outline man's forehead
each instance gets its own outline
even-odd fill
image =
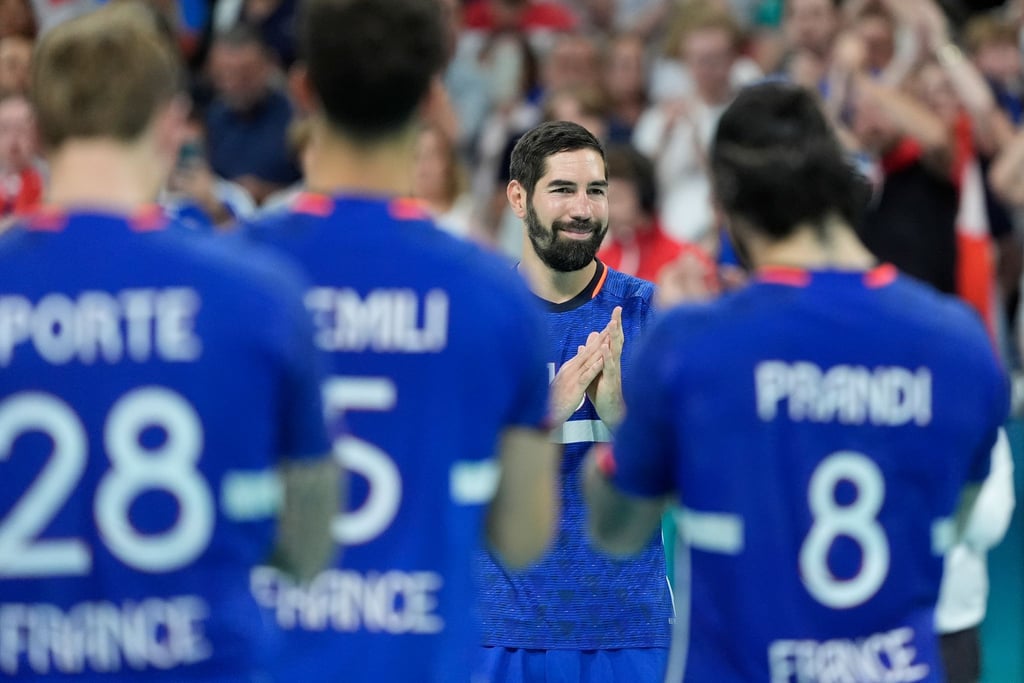
[[[595,150],[587,148],[576,150],[558,152],[545,158],[545,172],[541,180],[546,180],[555,178],[588,182],[595,180],[605,180],[605,165],[601,155]]]

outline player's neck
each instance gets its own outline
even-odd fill
[[[544,264],[534,251],[527,239],[518,271],[524,276],[530,290],[538,297],[546,301],[557,304],[571,300],[586,288],[593,278],[598,264],[594,259],[586,266],[579,270],[568,272],[557,271]]]
[[[60,149],[50,155],[50,180],[46,199],[47,203],[68,208],[90,208],[121,213],[131,213],[156,200],[160,184],[158,163],[154,163],[154,152],[140,143],[124,144],[109,140],[73,140],[63,144]]]
[[[380,143],[362,144],[327,130],[325,123],[314,127],[310,144],[304,160],[305,179],[308,188],[315,192],[330,194],[347,194],[381,196],[404,196],[411,194],[412,169],[414,158],[414,138],[404,134]]]
[[[877,265],[877,259],[866,249],[850,226],[838,220],[830,220],[822,231],[809,225],[799,227],[790,235],[782,240],[770,241],[752,235],[750,254],[755,267],[779,266],[794,267],[810,270],[838,270],[861,271],[868,270]]]

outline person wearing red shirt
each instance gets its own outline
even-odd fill
[[[597,257],[612,269],[646,280],[657,283],[664,267],[690,254],[706,266],[706,274],[713,282],[715,275],[714,266],[709,256],[698,245],[676,242],[663,232],[657,220],[657,193],[653,165],[645,156],[630,146],[612,146],[607,152],[609,184],[609,232]]]
[[[34,166],[36,145],[35,126],[32,106],[23,94],[10,94],[0,97],[0,219],[13,214],[27,213],[41,202],[43,193],[43,180],[39,170]]]
[[[490,31],[517,30],[529,33],[536,30],[557,31],[574,31],[580,22],[571,10],[558,1],[530,0],[475,0],[466,6],[463,17],[464,26],[469,29]]]

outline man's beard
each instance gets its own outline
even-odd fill
[[[542,226],[531,202],[527,202],[526,224],[529,238],[535,252],[544,264],[558,272],[572,272],[584,268],[593,261],[607,231],[607,224],[603,225],[592,219],[568,222],[556,221],[552,223],[550,230]],[[571,229],[592,230],[589,239],[581,240],[559,238],[559,232]]]

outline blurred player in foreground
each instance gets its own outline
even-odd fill
[[[588,540],[579,472],[585,453],[595,443],[607,442],[626,410],[622,395],[622,383],[634,380],[623,358],[623,346],[634,343],[652,316],[652,284],[610,269],[594,257],[608,228],[607,172],[602,144],[582,126],[565,121],[544,123],[523,135],[513,150],[507,196],[512,208],[524,224],[524,254],[518,270],[547,312],[546,356],[551,391],[553,439],[564,447],[561,488],[563,515],[556,542],[541,562],[522,573],[510,573],[491,557],[481,558],[486,672],[494,683],[540,681],[646,681],[660,675],[665,665],[670,635],[671,599],[666,579],[663,550],[659,539],[649,537],[640,558],[621,559],[595,550]]]
[[[301,304],[301,287],[282,264],[256,252],[238,256],[199,236],[165,228],[159,213],[142,211],[155,198],[176,158],[187,109],[179,94],[180,75],[175,53],[144,6],[118,3],[55,28],[44,37],[35,55],[32,91],[42,140],[50,156],[50,206],[0,237],[0,660],[4,680],[249,682],[256,679],[268,649],[259,611],[247,590],[250,570],[274,556],[278,567],[304,579],[326,565],[332,550],[328,526],[337,502],[337,471],[324,430],[312,330]],[[285,499],[275,546],[275,518],[281,497],[274,469],[283,471]]]
[[[863,195],[812,95],[792,85],[771,82],[744,90],[721,118],[710,158],[715,190],[735,239],[758,272],[749,287],[706,306],[681,307],[661,318],[637,352],[635,390],[626,394],[629,410],[611,451],[588,459],[586,486],[594,537],[612,551],[632,553],[649,541],[667,501],[675,504],[682,542],[677,553],[677,625],[667,681],[940,681],[944,680],[933,618],[942,570],[942,555],[957,539],[976,491],[988,472],[991,450],[1008,409],[1007,385],[981,322],[962,304],[876,263],[851,231]]]
[[[303,194],[287,212],[250,227],[249,234],[288,253],[304,267],[314,284],[305,299],[316,326],[316,344],[330,355],[331,376],[324,391],[329,414],[343,417],[352,435],[336,442],[336,451],[353,476],[353,509],[334,523],[335,539],[346,547],[344,564],[319,575],[307,589],[293,586],[268,570],[253,575],[253,592],[290,634],[279,677],[284,681],[467,682],[478,643],[470,558],[485,536],[505,564],[520,565],[533,560],[549,542],[556,514],[556,451],[547,439],[547,390],[540,315],[515,273],[502,261],[438,230],[418,204],[398,198],[409,191],[420,118],[444,98],[440,78],[445,56],[445,30],[437,0],[309,0],[299,29],[304,66],[293,78],[298,102],[312,111],[312,136],[305,162],[307,186],[319,194]]]

